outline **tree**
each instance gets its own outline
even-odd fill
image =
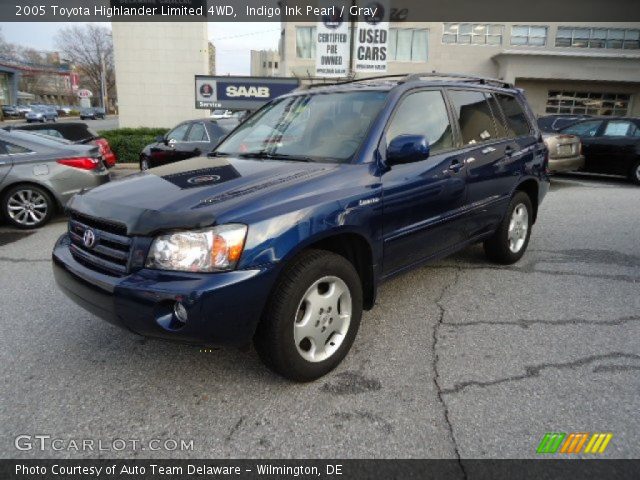
[[[113,56],[113,43],[110,29],[105,27],[92,24],[81,26],[76,25],[61,29],[55,37],[55,43],[65,59],[69,61],[75,68],[80,78],[81,85],[92,91],[95,97],[99,99],[101,90],[101,76],[104,61],[105,77],[105,87],[108,98],[112,100],[116,98],[114,63]]]

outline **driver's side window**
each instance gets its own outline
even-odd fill
[[[172,130],[167,134],[167,141],[177,141],[179,142],[184,140],[186,134],[190,124],[186,124],[182,124],[178,126]]]
[[[422,91],[407,95],[401,102],[393,116],[385,137],[387,145],[398,135],[424,135],[428,140],[432,153],[452,148],[454,144],[451,125],[442,93],[436,89],[432,91]]]

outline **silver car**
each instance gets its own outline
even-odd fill
[[[56,109],[52,107],[42,106],[38,107],[34,107],[30,112],[26,113],[25,118],[27,123],[36,122],[40,122],[51,121],[55,122],[58,118],[58,114]]]
[[[5,220],[14,226],[20,228],[39,228],[49,221],[56,210],[61,209],[72,196],[82,190],[100,185],[109,181],[110,177],[97,146],[91,145],[76,145],[64,140],[60,140],[34,133],[16,130],[0,130],[0,209]]]

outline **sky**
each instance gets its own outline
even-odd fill
[[[216,66],[218,75],[250,75],[250,50],[277,49],[280,32],[280,22],[244,23],[240,22],[208,23],[208,37],[216,47]],[[55,49],[54,40],[55,34],[62,28],[69,26],[69,23],[60,22],[56,23],[34,22],[0,22],[0,30],[6,41],[41,50],[49,51]],[[110,22],[103,25],[110,26]]]

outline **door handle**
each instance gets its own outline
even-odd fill
[[[464,163],[454,159],[448,168],[450,171],[457,172],[464,166]]]
[[[505,155],[510,157],[511,156],[515,153],[515,149],[511,146],[507,146],[505,149]]]
[[[485,148],[482,151],[483,154],[486,154],[495,152],[497,150],[493,147],[490,146]]]

